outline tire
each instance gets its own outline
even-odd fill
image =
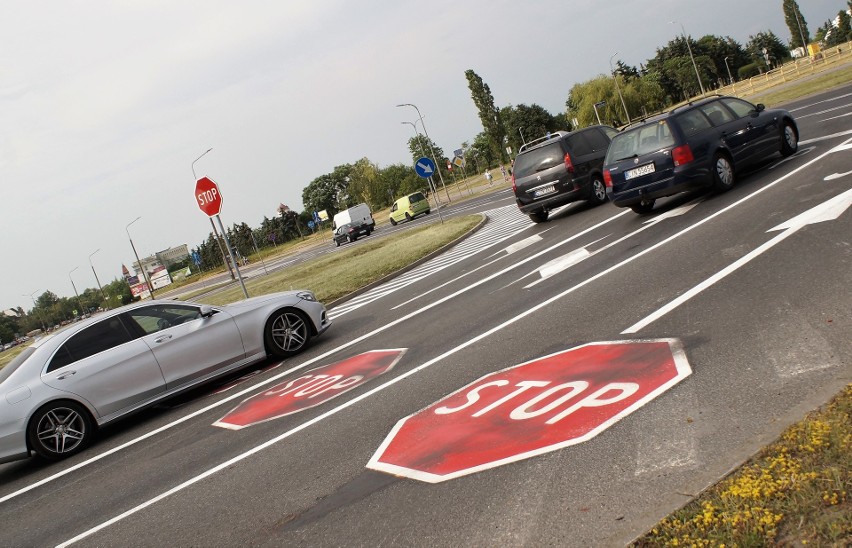
[[[548,216],[548,212],[543,210],[537,210],[539,211],[534,211],[528,214],[529,218],[535,223],[541,223],[546,221]]]
[[[602,204],[607,198],[606,191],[606,187],[603,181],[598,176],[594,176],[590,181],[588,202],[594,205]]]
[[[397,222],[392,218],[390,218],[390,222],[392,226],[396,226],[397,224]]]
[[[785,157],[790,156],[796,152],[798,148],[798,136],[795,129],[793,127],[788,121],[782,124],[781,135],[781,154]]]
[[[264,332],[264,338],[269,353],[280,358],[285,358],[296,354],[305,348],[311,339],[311,331],[307,317],[301,311],[294,309],[283,309],[274,313],[267,322]]]
[[[426,215],[429,215],[431,213],[431,209],[427,209],[425,212]]]
[[[656,200],[651,200],[649,201],[641,202],[630,206],[634,213],[641,214],[646,214],[650,213],[653,209]]]
[[[717,153],[714,157],[712,169],[713,188],[718,192],[724,192],[730,189],[734,186],[736,178],[733,166],[728,156],[722,153]]]
[[[340,241],[336,240],[335,239],[336,246],[339,247],[340,245]]]
[[[357,240],[357,236],[353,235],[351,236],[349,236],[349,242],[351,243]]]
[[[93,422],[88,412],[83,406],[71,401],[57,401],[46,404],[35,413],[28,424],[27,435],[29,447],[37,453],[42,458],[53,461],[63,459],[79,452],[90,442],[94,434],[94,427]]]
[[[412,220],[412,216],[407,212],[405,214],[405,219],[410,222]]]

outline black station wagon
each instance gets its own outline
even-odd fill
[[[604,161],[604,175],[608,195],[616,206],[632,208],[637,213],[651,212],[656,199],[699,188],[711,188],[724,192],[734,185],[737,172],[743,168],[764,161],[779,152],[786,157],[797,151],[799,131],[793,117],[786,110],[766,109],[762,103],[756,105],[735,97],[716,96],[698,101],[650,118],[627,128],[613,138]]]

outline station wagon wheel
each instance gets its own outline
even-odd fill
[[[728,157],[721,153],[717,153],[714,158],[712,174],[713,180],[713,185],[715,190],[722,192],[726,191],[733,187],[735,180],[735,175],[733,167]]]
[[[589,196],[588,200],[591,204],[596,205],[602,203],[606,200],[606,188],[604,182],[598,176],[594,176],[590,181]]]
[[[781,154],[786,157],[795,153],[798,147],[798,137],[796,131],[789,122],[785,122],[782,127],[782,133]]]
[[[311,332],[307,317],[300,311],[293,309],[285,309],[274,313],[267,323],[265,331],[265,339],[267,347],[270,353],[278,357],[287,357],[295,354],[302,350],[310,340]]]
[[[58,460],[72,455],[78,452],[87,445],[93,434],[94,427],[88,412],[79,404],[68,401],[57,401],[48,404],[38,410],[30,420],[27,430],[27,434],[29,445],[39,456],[49,460]]]

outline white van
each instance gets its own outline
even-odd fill
[[[375,223],[368,205],[365,203],[361,203],[338,213],[333,216],[332,230],[336,230],[340,226],[351,223],[361,224],[365,224],[369,227],[368,231],[372,232],[375,227]]]

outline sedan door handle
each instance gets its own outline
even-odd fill
[[[55,378],[58,380],[64,380],[76,374],[76,371],[72,370],[63,373]]]
[[[159,337],[153,341],[156,343],[161,343],[166,341],[174,337],[170,334],[169,334]]]

